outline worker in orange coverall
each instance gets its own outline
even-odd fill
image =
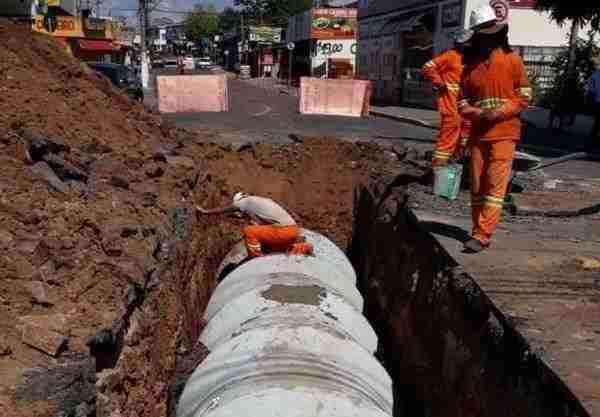
[[[437,102],[438,110],[441,116],[441,126],[433,158],[433,166],[440,166],[447,165],[454,154],[460,139],[464,142],[468,140],[469,122],[463,120],[458,110],[458,95],[464,67],[465,50],[474,32],[466,30],[458,33],[455,39],[455,47],[424,64],[423,75],[432,83],[434,91],[438,94]]]
[[[209,210],[200,207],[196,207],[201,214],[241,213],[247,216],[252,224],[244,229],[244,238],[249,258],[261,257],[266,253],[288,253],[294,255],[313,255],[313,247],[310,243],[306,243],[304,238],[300,234],[300,230],[295,221],[290,214],[273,200],[256,196],[252,196],[242,193],[237,193],[233,199],[233,204],[224,208]]]
[[[508,43],[508,26],[496,22],[494,10],[488,6],[483,6],[473,11],[471,18],[471,27],[475,32],[472,42],[473,48],[478,54],[473,63],[465,69],[459,99],[459,109],[462,115],[472,121],[471,136],[469,145],[471,152],[472,221],[474,225],[471,239],[465,243],[465,251],[473,253],[480,252],[489,246],[491,238],[500,220],[505,197],[512,172],[512,167],[516,145],[521,135],[520,113],[528,107],[532,93],[526,70],[520,57],[511,50]]]

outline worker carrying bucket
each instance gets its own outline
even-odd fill
[[[244,229],[244,240],[249,257],[253,258],[262,256],[266,253],[288,253],[294,255],[313,255],[313,246],[305,241],[300,234],[300,230],[292,216],[284,209],[271,199],[249,195],[239,192],[233,198],[233,204],[227,207],[210,210],[197,206],[197,210],[202,214],[241,213],[250,219],[251,224]]]
[[[470,141],[468,145],[471,151],[471,181],[473,230],[471,239],[465,243],[465,249],[469,252],[480,252],[489,246],[494,232],[500,220],[506,194],[511,175],[516,146],[521,137],[521,128],[520,113],[528,107],[532,95],[532,91],[523,62],[519,56],[510,48],[508,40],[508,25],[498,23],[493,8],[485,5],[473,11],[471,18],[471,28],[475,33],[471,41],[477,55],[474,60],[464,71],[460,89],[458,107],[462,117],[471,121]]]

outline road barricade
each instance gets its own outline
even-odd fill
[[[158,107],[160,113],[185,113],[208,112],[228,112],[230,105],[226,74],[219,74],[217,75],[197,75],[157,76],[157,83]]]
[[[368,117],[370,108],[370,101],[372,93],[372,86],[371,81],[357,80],[327,79],[322,79],[306,77],[302,77],[300,84],[300,113],[305,114],[315,114],[345,116],[356,117]]]

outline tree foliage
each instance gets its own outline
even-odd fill
[[[185,25],[188,38],[197,41],[203,36],[214,34],[219,31],[219,18],[215,7],[212,3],[206,6],[200,5],[196,5],[192,13],[188,14],[185,20]]]
[[[236,29],[240,24],[240,12],[230,7],[224,9],[219,18],[219,30],[222,32],[226,32]]]
[[[546,11],[550,12],[552,19],[561,24],[568,20],[576,20],[583,25],[589,23],[595,31],[600,30],[600,8],[595,0],[587,1],[559,0],[537,0],[536,8],[542,11]]]
[[[546,93],[541,104],[545,107],[570,109],[571,111],[580,112],[585,111],[587,82],[596,68],[594,57],[600,55],[600,49],[596,44],[594,36],[590,36],[590,39],[586,40],[578,39],[575,49],[575,60],[576,78],[569,83],[566,95],[563,89],[568,78],[567,74],[568,72],[569,50],[565,50],[556,56],[552,64],[554,75],[552,86]]]
[[[290,17],[308,10],[312,7],[312,0],[236,0],[236,5],[241,6],[246,17],[248,17],[250,23],[259,23],[261,22],[271,24],[287,25],[287,19]]]

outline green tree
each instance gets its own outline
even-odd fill
[[[219,31],[223,32],[227,32],[236,29],[240,24],[240,12],[232,8],[229,7],[224,9],[219,18]]]
[[[215,7],[212,3],[206,6],[200,5],[196,5],[191,13],[186,16],[185,25],[188,38],[197,41],[203,36],[210,35],[218,32],[219,28],[219,17]]]
[[[595,1],[588,1],[588,2],[568,0],[537,0],[536,8],[541,11],[546,11],[550,12],[552,19],[561,24],[569,20],[575,20],[581,25],[590,24],[595,31],[600,30],[600,8]]]
[[[574,52],[574,64],[575,72],[568,89],[564,90],[564,83],[568,76],[569,69],[570,51],[566,50],[557,55],[552,64],[554,74],[552,86],[543,97],[542,106],[552,108],[559,110],[569,110],[575,112],[585,112],[585,98],[587,82],[596,68],[593,57],[600,55],[600,49],[596,44],[593,34],[591,34],[588,40],[578,39],[575,45]]]
[[[288,17],[307,11],[312,7],[312,0],[237,0],[235,4],[242,7],[244,14],[248,18],[250,23],[263,23],[276,24],[286,26]]]
[[[600,30],[600,8],[597,4],[597,0],[584,2],[580,1],[566,0],[537,0],[536,6],[537,10],[550,12],[551,18],[561,25],[568,21],[571,21],[571,31],[569,43],[569,51],[566,57],[566,69],[556,88],[562,90],[560,102],[566,103],[572,100],[568,99],[578,90],[578,82],[577,53],[579,38],[579,32],[582,27],[587,24],[591,25],[592,31],[596,32]],[[591,55],[588,59],[592,59]]]

